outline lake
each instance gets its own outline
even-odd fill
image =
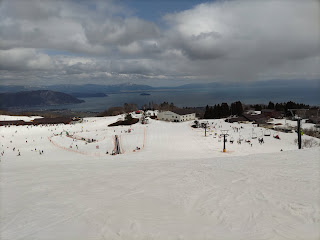
[[[158,104],[165,101],[170,103],[172,102],[179,107],[200,107],[217,104],[224,102],[231,103],[239,100],[245,104],[267,104],[270,100],[273,102],[284,102],[291,101],[313,105],[319,105],[318,88],[299,88],[267,87],[263,88],[245,87],[230,87],[220,88],[222,87],[215,89],[198,89],[176,90],[147,91],[151,95],[143,96],[136,92],[128,93],[110,94],[106,97],[90,98],[78,98],[86,101],[84,103],[41,107],[30,107],[22,109],[24,110],[39,110],[62,109],[69,109],[75,111],[101,112],[112,106],[121,106],[125,103],[135,103],[139,106],[153,102]]]

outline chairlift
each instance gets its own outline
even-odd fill
[[[269,129],[265,131],[264,136],[271,136],[271,131]]]
[[[263,135],[264,137],[262,130],[260,134],[259,133],[259,138],[263,138]]]
[[[252,128],[252,139],[256,139],[257,137],[257,135],[253,130]]]

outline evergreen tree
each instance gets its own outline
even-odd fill
[[[228,117],[230,115],[230,111],[229,107],[227,103],[222,103],[221,106],[221,111],[220,109],[221,113],[221,117]]]
[[[284,111],[284,107],[282,103],[276,103],[275,106],[275,110],[278,111]]]
[[[208,105],[207,104],[204,116],[204,119],[210,119],[210,111],[209,113],[210,109]]]
[[[239,101],[238,101],[234,104],[236,104],[236,113],[235,111],[236,115],[240,116],[241,114],[242,116],[243,111],[243,107],[241,102]]]
[[[269,103],[267,107],[269,109],[275,109],[275,106],[273,102],[269,101]]]

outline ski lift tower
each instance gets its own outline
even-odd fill
[[[223,148],[223,152],[226,152],[226,147],[225,146],[226,140],[226,136],[230,136],[228,134],[228,130],[221,130],[221,132],[220,136],[223,136],[224,138],[223,142],[224,142]]]
[[[205,130],[205,136],[206,138],[207,131],[207,127],[208,123],[206,121],[205,123],[201,123],[202,126]]]
[[[288,109],[291,113],[294,118],[297,119],[297,126],[298,142],[298,149],[301,149],[302,144],[301,135],[302,137],[301,121],[302,118],[299,116],[297,116],[293,113],[296,113],[298,111],[303,111],[305,112],[310,109]]]

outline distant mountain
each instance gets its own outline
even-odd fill
[[[147,85],[143,85],[133,84],[125,83],[127,84],[109,85],[88,84],[82,85],[56,85],[48,86],[47,88],[54,91],[59,91],[67,93],[75,93],[73,92],[80,93],[107,93],[105,94],[112,93],[118,93],[130,91],[141,91],[150,90],[154,88],[152,87]]]
[[[212,82],[214,83],[195,83],[187,84],[175,87],[173,88],[178,89],[189,89],[206,88],[213,88],[220,87],[223,85],[220,83]]]
[[[17,85],[3,85],[1,86],[0,84],[0,93],[11,92],[27,91],[38,90],[40,89],[37,87],[32,87]]]
[[[105,97],[109,96],[104,93],[87,93],[81,92],[77,92],[75,93],[70,93],[71,96],[79,98],[84,98],[99,97]]]
[[[110,85],[88,84],[81,85],[63,84],[47,86],[37,86],[33,87],[25,86],[12,86],[14,85],[2,86],[0,84],[0,92],[4,93],[5,92],[16,92],[23,91],[44,90],[48,90],[67,93],[69,94],[74,93],[103,93],[107,94],[110,93],[133,92],[146,91],[154,89],[153,87],[146,85],[142,85],[127,83],[123,83],[125,84]]]
[[[319,88],[320,84],[320,79],[308,80],[293,79],[289,80],[280,80],[282,79],[277,80],[272,80],[255,81],[251,82],[247,81],[231,82],[223,82],[199,83],[195,83],[187,84],[175,87],[173,88],[178,89],[197,89],[204,88],[211,89],[209,88],[230,87],[246,87],[251,88],[278,87],[305,87],[307,86],[315,88]]]
[[[300,88],[310,87],[314,89],[319,89],[320,83],[320,79],[310,80],[301,80],[297,79],[295,80],[273,80],[255,81],[251,82],[247,81],[231,82],[220,82],[198,83],[194,83],[173,87],[152,87],[148,85],[143,85],[128,83],[112,85],[91,84],[77,85],[67,84],[63,84],[47,86],[17,86],[13,85],[1,86],[0,84],[0,92],[15,92],[24,91],[45,90],[43,89],[60,92],[75,95],[73,96],[82,97],[82,96],[73,94],[75,93],[78,94],[82,93],[89,94],[96,94],[100,93],[109,94],[118,93],[133,92],[137,92],[144,93],[142,92],[164,91],[168,90],[172,91],[176,90],[183,91],[193,91],[199,89],[205,89],[232,88],[241,88],[245,87],[249,89],[255,88],[276,87],[282,87],[286,88],[291,87]]]
[[[85,102],[82,100],[80,100],[70,95],[64,93],[51,91],[47,90],[38,90],[36,91],[26,91],[14,93],[0,93],[0,107],[6,108],[7,107],[13,107],[36,106],[46,106],[51,105],[72,104]]]

